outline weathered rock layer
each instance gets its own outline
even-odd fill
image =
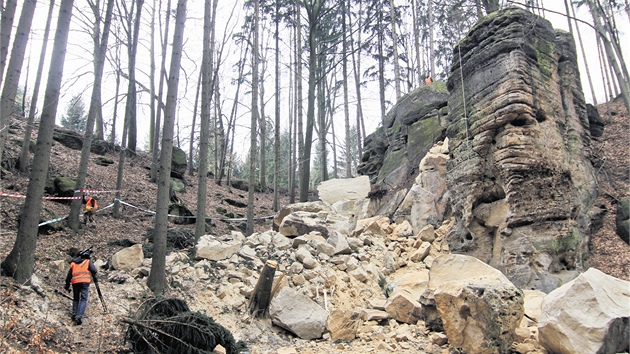
[[[450,92],[448,136],[451,140],[451,157],[448,162],[447,183],[456,227],[448,239],[451,251],[472,255],[501,270],[517,286],[523,288],[537,288],[548,292],[557,286],[561,272],[584,269],[590,221],[587,213],[596,193],[593,169],[590,160],[590,133],[586,107],[580,84],[573,41],[567,33],[555,31],[549,22],[524,10],[511,8],[487,17],[475,27],[453,52],[455,58],[447,86]]]

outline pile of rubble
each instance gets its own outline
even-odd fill
[[[254,353],[284,346],[275,336],[279,326],[295,335],[293,345],[302,346],[313,340],[320,345],[322,339],[333,348],[347,350],[358,344],[376,351],[438,353],[461,350],[467,353],[621,352],[628,349],[629,283],[591,269],[548,295],[538,290],[517,289],[501,272],[470,256],[450,254],[445,238],[454,224],[447,219],[437,230],[429,225],[416,234],[409,222],[393,223],[385,216],[362,218],[369,200],[363,196],[351,199],[342,199],[333,203],[319,202],[295,204],[279,212],[274,220],[274,229],[246,237],[238,231],[223,236],[204,235],[194,249],[194,260],[185,252],[171,253],[167,258],[167,276],[172,287],[178,288],[199,302],[226,309],[241,316],[239,328],[232,330],[236,337],[249,343]],[[150,259],[144,259],[141,245],[134,245],[115,254],[110,263],[114,269],[107,272],[109,282],[122,284],[118,291],[121,297],[133,298],[146,289],[144,278],[150,271]],[[269,306],[270,323],[254,325],[254,320],[247,317],[247,305],[257,283],[260,271],[267,260],[277,261],[276,282],[282,283]],[[362,185],[360,180],[349,180],[356,186]]]

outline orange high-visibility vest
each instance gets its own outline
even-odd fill
[[[88,210],[89,211],[94,209],[94,210],[98,209],[97,203],[96,200],[91,197],[90,196],[87,200],[86,205],[86,210]]]
[[[72,271],[72,277],[71,282],[72,284],[83,283],[91,283],[91,275],[89,269],[89,259],[85,259],[84,261],[79,264],[72,262],[70,266]]]

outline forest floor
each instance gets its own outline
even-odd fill
[[[126,353],[124,335],[126,326],[112,315],[95,315],[87,326],[71,327],[68,312],[72,302],[57,291],[62,289],[66,273],[50,269],[53,261],[70,259],[71,250],[93,246],[97,259],[108,259],[121,248],[113,242],[127,240],[133,243],[144,243],[148,229],[154,228],[154,216],[145,210],[155,210],[157,187],[148,177],[151,160],[148,154],[140,153],[125,161],[121,200],[136,207],[123,207],[121,219],[112,218],[112,208],[107,208],[113,201],[113,194],[98,193],[101,210],[96,217],[96,224],[75,232],[62,225],[39,237],[36,251],[35,274],[40,278],[44,291],[52,295],[43,299],[37,296],[25,298],[19,297],[21,286],[13,283],[11,278],[0,276],[0,353]],[[593,140],[592,146],[600,192],[596,203],[605,209],[603,224],[590,241],[590,266],[621,279],[630,280],[630,247],[615,234],[616,201],[630,197],[629,169],[630,165],[630,120],[623,104],[618,102],[610,104],[610,116],[605,105],[598,107],[606,123],[604,135]],[[368,343],[333,343],[329,341],[302,341],[297,343],[283,330],[273,327],[282,341],[267,344],[251,353],[363,353],[380,351]],[[209,179],[207,184],[206,215],[215,217],[210,234],[223,235],[239,227],[239,222],[218,221],[220,207],[237,216],[246,215],[246,208],[233,206],[227,198],[247,204],[247,192],[217,184]],[[0,198],[0,259],[4,259],[12,248],[17,232],[17,220],[24,199],[14,198]],[[81,152],[54,143],[52,150],[49,178],[60,176],[75,178]],[[91,155],[86,188],[103,191],[115,189],[118,155],[107,155],[115,163],[106,167],[95,164],[96,155]],[[193,307],[201,308],[231,331],[242,327],[244,316],[201,302]],[[5,193],[25,194],[29,176],[12,170],[0,179],[0,192]],[[186,192],[177,195],[191,211],[196,212],[197,176],[185,176]],[[273,215],[273,193],[255,193],[255,215],[262,217]],[[10,133],[5,153],[9,158],[19,156],[22,128],[14,127]],[[43,206],[45,215],[68,215],[69,204],[45,200]],[[31,317],[35,312],[44,313],[49,319],[25,325],[17,316]],[[255,226],[257,232],[271,229],[271,219],[259,219]],[[104,281],[103,292],[111,298],[116,297],[116,288]],[[95,293],[90,298],[89,306],[95,314],[100,306]],[[194,230],[194,225],[175,225],[179,228]],[[288,198],[283,195],[280,205],[287,206]],[[130,301],[128,310],[132,311],[134,305]]]

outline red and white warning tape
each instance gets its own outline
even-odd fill
[[[96,190],[83,189],[79,190],[74,190],[75,194],[78,193],[118,193],[122,191],[120,190]]]
[[[14,194],[4,193],[0,193],[0,196],[5,197],[22,198],[26,198],[26,196],[24,195]]]
[[[60,197],[48,196],[44,196],[43,199],[52,200],[67,200],[82,199],[82,197]]]
[[[43,199],[52,200],[67,200],[78,199],[82,199],[82,197],[64,197],[48,196],[44,196]],[[26,198],[26,196],[24,195],[16,194],[4,193],[0,193],[0,196],[3,197],[22,198]]]

